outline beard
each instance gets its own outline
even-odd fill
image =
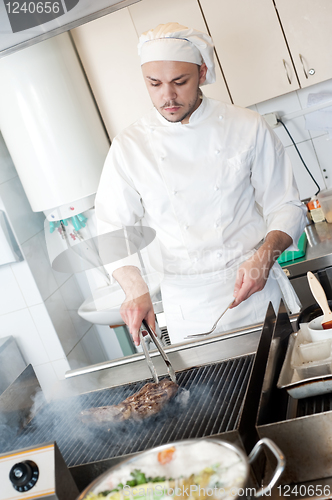
[[[197,87],[197,91],[195,99],[189,103],[189,109],[179,118],[175,120],[172,120],[167,118],[156,108],[168,122],[175,123],[181,122],[190,115],[191,115],[195,108],[199,99],[201,99],[202,94],[200,89],[201,88]],[[176,106],[182,107],[183,105],[174,101],[170,101],[166,103],[160,108],[162,110],[169,107],[178,107]]]

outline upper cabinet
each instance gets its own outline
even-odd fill
[[[206,21],[214,41],[219,60],[232,98],[234,103],[241,106],[248,106],[297,89],[299,86],[287,45],[272,0],[200,0]]]
[[[249,106],[324,80],[332,78],[332,0],[142,0],[132,5],[72,30],[74,41],[111,140],[121,130],[143,115],[152,105],[141,74],[137,45],[139,34],[162,23],[175,22],[212,34],[216,49],[216,83],[202,88],[207,96],[242,106]]]
[[[137,31],[138,35],[160,24],[165,24],[169,22],[176,22],[187,27],[191,27],[199,30],[203,32],[207,32],[207,27],[198,4],[197,0],[143,0],[140,2],[136,3],[129,7],[130,14]],[[216,64],[216,83],[209,85],[203,87],[204,94],[209,97],[214,98],[227,103],[231,102],[225,82],[222,73],[218,64]]]
[[[294,62],[301,86],[306,87],[325,80],[332,77],[332,0],[275,0],[276,6]]]
[[[138,38],[141,33],[160,24],[175,21],[190,27],[192,26],[202,31],[207,30],[202,14],[196,0],[143,0],[129,7],[120,10],[72,30],[73,39],[110,138],[112,139],[123,129],[138,119],[152,107],[152,105],[141,74],[140,63],[137,50]],[[216,67],[217,80],[214,84],[204,87],[204,92],[207,96],[215,98],[225,102],[231,102],[223,76],[219,66]]]

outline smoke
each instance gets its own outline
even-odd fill
[[[22,429],[19,425],[8,427],[8,421],[0,420],[0,443],[1,451],[6,451],[41,445],[55,440],[66,463],[70,467],[132,454],[164,444],[183,439],[216,434],[220,432],[220,423],[229,411],[232,418],[237,419],[237,414],[232,403],[233,391],[227,380],[227,372],[221,373],[219,368],[210,367],[209,377],[204,367],[193,368],[177,375],[179,386],[177,395],[164,406],[160,413],[139,421],[130,419],[122,422],[103,423],[96,421],[92,423],[84,423],[80,412],[93,408],[118,404],[142,388],[146,381],[100,390],[96,390],[83,394],[50,401],[45,404],[41,390],[34,397],[27,425]],[[223,397],[221,387],[226,391]],[[236,399],[240,396],[235,393]],[[226,420],[224,425],[229,425]],[[232,424],[227,430],[232,428]]]

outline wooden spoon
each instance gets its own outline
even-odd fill
[[[322,319],[322,325],[323,329],[328,329],[332,328],[332,313],[329,307],[325,292],[323,288],[318,280],[312,272],[308,272],[307,275],[308,280],[311,291],[316,301],[322,309],[324,315]]]

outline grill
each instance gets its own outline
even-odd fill
[[[321,396],[311,397],[299,400],[298,399],[298,403],[296,417],[300,417],[305,416],[317,414],[328,411],[332,411],[332,394],[327,394]]]
[[[248,454],[258,439],[255,422],[268,354],[275,321],[275,315],[270,305],[263,329],[254,329],[244,338],[238,339],[236,334],[186,344],[181,348],[171,351],[172,363],[176,371],[179,388],[177,395],[159,413],[140,422],[132,421],[94,425],[83,423],[80,418],[80,412],[90,408],[117,404],[141,389],[146,382],[147,367],[144,359],[121,360],[118,365],[101,369],[96,367],[92,372],[63,381],[49,403],[39,402],[38,382],[30,364],[7,393],[0,397],[0,431],[4,422],[6,432],[0,433],[0,446],[2,452],[24,449],[55,441],[80,491],[108,468],[137,453],[167,443],[191,438],[220,437],[241,447]],[[154,360],[159,373],[166,367],[158,355]],[[31,403],[34,399],[36,411],[31,419]],[[23,405],[22,393],[29,395]],[[12,417],[17,416],[18,426]],[[257,344],[261,334],[261,340],[257,350]]]
[[[79,412],[88,408],[116,404],[140,389],[146,381],[94,392],[67,400],[54,401],[43,407],[9,447],[11,449],[26,447],[49,441],[56,441],[66,463],[70,467],[135,453],[159,445],[180,439],[210,436],[234,430],[238,424],[245,394],[248,384],[254,356],[250,355],[233,359],[220,363],[194,368],[181,372],[177,377],[180,388],[178,394],[164,409],[160,414],[140,422],[127,421],[113,424],[109,427],[92,427],[79,422]]]

